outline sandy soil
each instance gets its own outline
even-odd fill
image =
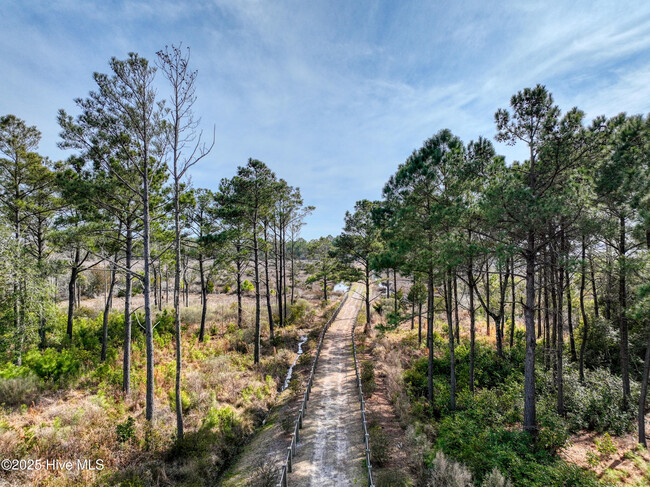
[[[617,448],[617,452],[601,460],[594,468],[587,463],[587,452],[597,453],[595,441],[603,436],[592,432],[584,432],[570,438],[569,445],[560,452],[561,456],[567,461],[595,471],[599,478],[614,478],[622,485],[646,485],[650,471],[650,454],[647,449],[637,449],[638,443],[637,432],[635,431],[624,436],[613,436],[612,439]],[[646,415],[646,431],[650,431],[650,415]],[[612,475],[611,470],[617,472]]]
[[[303,425],[292,472],[289,476],[289,485],[300,487],[314,487],[363,485],[364,476],[363,465],[363,455],[364,451],[358,397],[355,386],[355,377],[350,342],[350,332],[361,300],[351,295],[326,335]]]

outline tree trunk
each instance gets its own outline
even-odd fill
[[[291,274],[290,278],[291,284],[291,297],[290,302],[292,306],[295,301],[295,274],[294,263],[295,259],[294,252],[294,247],[295,243],[292,229],[291,246],[291,251],[290,255],[291,261],[290,260],[291,265],[290,269]]]
[[[152,265],[153,275],[153,288],[154,302],[154,306],[157,307],[159,302],[158,295],[158,288],[157,281],[158,283],[157,269],[155,264]]]
[[[573,324],[572,317],[572,309],[571,286],[570,275],[568,269],[566,269],[567,295],[567,321],[569,334],[570,344],[571,361],[576,363],[577,357]]]
[[[174,166],[173,170],[174,180],[174,227],[175,231],[174,240],[175,261],[174,274],[174,294],[173,298],[175,330],[175,352],[176,358],[175,385],[175,403],[177,430],[177,442],[182,441],[184,434],[184,422],[182,406],[182,327],[180,303],[181,256],[181,237],[180,214],[180,178],[178,175],[178,163],[175,149]],[[202,293],[205,289],[203,271],[202,255],[199,255],[199,261],[202,284]],[[203,341],[204,325],[204,320],[201,322],[200,341]],[[178,132],[175,130],[175,143],[174,147],[177,148],[177,142]]]
[[[586,251],[585,246],[585,238],[583,234],[581,244],[581,279],[579,296],[580,298],[580,306],[583,323],[583,328],[582,341],[580,349],[579,370],[580,381],[584,384],[584,359],[588,335],[588,318],[586,313],[584,300],[585,282],[586,267],[585,258]]]
[[[155,399],[154,392],[154,367],[155,363],[154,358],[153,326],[151,313],[150,270],[150,232],[149,195],[149,180],[148,155],[145,160],[143,179],[143,245],[144,279],[143,286],[146,340],[146,395],[145,416],[147,421],[153,422],[154,418],[154,403]]]
[[[428,358],[427,387],[427,397],[432,411],[433,409],[433,361],[434,357],[433,350],[434,301],[434,293],[435,291],[433,281],[433,269],[429,268],[427,287],[428,291],[427,336]]]
[[[366,297],[365,302],[366,300],[366,322],[364,331],[367,335],[370,331],[370,275],[369,262],[366,262],[365,269],[365,277]]]
[[[470,254],[467,271],[469,294],[470,333],[470,354],[469,377],[469,388],[472,393],[474,392],[474,387],[475,381],[474,377],[475,369],[475,313],[474,298],[474,290],[473,259]],[[470,238],[471,240],[471,233]]]
[[[256,212],[253,221],[253,241],[254,263],[255,293],[255,333],[254,356],[254,364],[258,364],[260,361],[260,341],[261,343],[260,315],[261,302],[260,295],[260,287],[258,245],[257,231],[256,227],[257,223],[257,214]]]
[[[275,236],[274,240],[275,262],[275,270],[276,276],[275,280],[276,288],[276,296],[278,307],[278,317],[279,325],[281,328],[284,324],[284,316],[282,304],[281,281],[281,265],[279,243],[279,236]]]
[[[286,228],[282,230],[282,289],[283,301],[285,315],[288,315],[287,296],[287,239]]]
[[[621,374],[623,383],[624,404],[628,404],[630,396],[629,361],[628,332],[628,327],[626,311],[627,306],[626,265],[626,227],[625,216],[619,217],[619,307],[620,345]]]
[[[534,316],[535,294],[535,275],[536,253],[535,230],[529,230],[527,240],[527,247],[525,256],[526,262],[526,303],[524,307],[524,317],[526,333],[525,372],[524,395],[524,419],[523,428],[535,437],[537,433],[536,408],[535,383],[535,356],[536,340]]]
[[[415,301],[413,300],[411,300],[411,330],[414,330],[415,320]]]
[[[127,222],[126,227],[126,260],[125,265],[126,269],[125,280],[125,296],[124,319],[125,324],[124,331],[123,360],[123,390],[126,396],[130,393],[131,340],[131,327],[132,323],[131,312],[132,278],[131,270],[132,264],[133,238],[131,226],[131,222]]]
[[[80,250],[77,246],[75,250],[73,264],[71,270],[70,278],[68,286],[68,303],[67,326],[67,336],[72,344],[73,326],[73,315],[75,300],[75,291],[79,272]]]
[[[109,287],[106,298],[103,317],[102,332],[102,345],[100,361],[103,362],[106,360],[108,339],[108,327],[110,310],[112,309],[112,302],[114,289],[116,281],[116,272],[117,268],[115,264],[111,264],[111,274]],[[117,261],[118,256],[116,253],[113,260]]]
[[[453,301],[454,305],[455,327],[456,325],[455,334],[457,344],[460,344],[460,329],[459,310],[457,282],[458,280],[456,271],[454,271],[453,278]]]
[[[397,270],[393,268],[393,278],[394,284],[393,288],[394,300],[394,311],[399,324],[399,307],[397,291]]]
[[[489,311],[490,303],[490,286],[489,265],[489,261],[486,260],[486,275],[485,286],[486,292],[485,290],[486,298],[486,328],[487,336],[490,336],[490,315]]]
[[[422,338],[422,302],[419,302],[418,305],[418,344],[419,348],[421,346]]]
[[[552,343],[552,357],[555,356],[553,367],[554,372],[557,373],[557,360],[558,338],[558,308],[557,293],[556,270],[557,268],[556,249],[551,247],[550,252],[550,257],[549,282],[552,310],[551,308],[552,331],[552,335],[551,339]]]
[[[450,359],[450,410],[455,412],[456,390],[455,356],[455,351],[454,347],[455,341],[454,333],[453,310],[453,290],[452,279],[449,271],[448,270],[447,275],[446,283],[444,287],[446,310],[448,325],[448,336]]]
[[[509,343],[510,348],[513,348],[514,341],[516,302],[515,275],[514,260],[514,255],[511,259],[511,272],[512,276],[511,285],[511,297],[512,301],[511,314],[511,321]],[[539,320],[539,314],[538,317],[538,334],[537,338],[539,339],[542,333],[541,328],[541,320]],[[538,292],[538,300],[540,295]],[[540,307],[538,304],[538,311]]]
[[[561,239],[560,250],[561,252],[558,271],[558,308],[557,359],[557,413],[561,416],[565,416],[563,381],[563,362],[564,330],[563,301],[564,294],[565,260],[567,255],[566,250],[566,241],[563,227],[561,233]]]
[[[647,448],[647,444],[645,428],[645,423],[646,401],[648,386],[650,371],[650,330],[649,328],[646,349],[643,373],[638,408],[638,435],[639,443]]]
[[[207,284],[205,276],[204,261],[204,256],[200,253],[198,257],[199,265],[200,280],[201,290],[201,299],[202,307],[200,328],[199,339],[199,343],[204,341],[207,310]]]
[[[597,320],[599,317],[599,310],[595,279],[595,274],[594,269],[593,258],[590,251],[589,256],[590,270],[592,290],[594,307],[594,316]]]
[[[243,313],[242,300],[242,283],[241,279],[242,275],[242,265],[240,253],[241,249],[241,245],[236,245],[237,258],[236,261],[236,275],[237,309],[237,324],[239,329],[243,328],[242,327],[242,317]]]
[[[545,330],[544,349],[545,369],[549,370],[551,366],[551,336],[550,313],[549,283],[548,272],[548,266],[545,266],[543,273],[540,273],[540,277],[543,277],[544,305],[544,324]],[[544,254],[544,262],[546,262],[546,251]]]
[[[269,273],[268,249],[267,230],[268,225],[266,222],[264,225],[264,240],[265,244],[264,251],[265,282],[266,297],[266,301],[269,325],[270,340],[273,345],[274,339],[274,326],[273,317],[270,294]]]

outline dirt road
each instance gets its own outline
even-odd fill
[[[364,449],[358,395],[355,383],[355,375],[351,350],[351,330],[361,302],[357,293],[351,291],[350,296],[326,334],[313,385],[293,466],[293,472],[289,474],[289,485],[301,487],[316,487],[365,485],[363,467]]]

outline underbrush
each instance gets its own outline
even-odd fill
[[[23,355],[23,365],[19,367],[8,362],[0,364],[0,453],[3,458],[103,459],[105,470],[73,475],[67,471],[10,474],[12,485],[83,485],[114,486],[184,485],[191,486],[214,485],[223,471],[232,463],[266,415],[295,355],[296,342],[302,334],[312,335],[312,331],[299,328],[310,324],[318,336],[320,322],[311,303],[297,301],[292,313],[294,324],[275,330],[278,341],[273,348],[267,338],[262,336],[262,362],[254,366],[252,358],[252,326],[247,320],[241,329],[228,319],[237,318],[229,305],[222,320],[208,323],[206,339],[200,344],[194,325],[183,326],[183,378],[181,398],[185,422],[185,436],[179,443],[175,437],[175,379],[174,318],[165,310],[154,317],[155,371],[155,421],[152,428],[144,419],[146,375],[144,334],[134,316],[132,331],[131,394],[122,394],[122,359],[124,322],[123,313],[112,313],[109,318],[106,362],[100,362],[103,316],[81,308],[75,315],[72,342],[65,333],[65,317],[61,314],[51,329],[44,349],[30,348]],[[191,322],[197,317],[194,309],[183,314]],[[314,342],[310,340],[303,346],[307,351]],[[217,317],[213,309],[207,317]],[[246,308],[245,317],[252,314]]]
[[[537,381],[537,408],[539,432],[536,440],[521,429],[523,414],[523,344],[520,338],[513,348],[504,350],[506,357],[500,358],[488,344],[476,342],[475,363],[476,388],[474,393],[469,392],[469,345],[463,342],[456,349],[457,392],[456,411],[449,411],[449,354],[442,345],[434,349],[440,351],[434,361],[434,407],[427,402],[427,356],[409,355],[402,342],[413,338],[406,332],[404,338],[386,337],[377,345],[378,351],[385,359],[387,388],[402,425],[409,425],[406,436],[413,453],[412,469],[419,485],[436,486],[493,486],[554,487],[576,486],[592,487],[608,485],[593,474],[560,459],[557,453],[567,442],[570,434],[584,428],[615,432],[628,430],[634,414],[620,409],[619,379],[605,370],[587,371],[585,384],[580,384],[571,368],[566,369],[565,384],[567,414],[564,418],[557,414],[551,374],[539,371]]]

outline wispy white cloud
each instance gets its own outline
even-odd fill
[[[388,176],[423,140],[442,128],[449,128],[465,140],[494,135],[493,114],[519,89],[539,82],[547,85],[563,108],[578,105],[590,115],[650,111],[648,80],[650,56],[650,5],[634,2],[512,2],[489,5],[485,2],[376,1],[372,2],[326,1],[322,2],[243,0],[77,2],[65,1],[3,6],[6,15],[0,15],[0,70],[0,112],[14,112],[44,131],[42,150],[55,159],[66,156],[56,149],[55,111],[61,107],[74,111],[73,99],[92,90],[92,71],[106,71],[108,58],[136,51],[152,60],[158,48],[181,41],[192,48],[192,63],[199,71],[197,112],[207,133],[216,125],[217,139],[215,151],[194,173],[194,182],[214,187],[250,156],[262,159],[292,184],[300,186],[307,202],[318,207],[304,233],[309,236],[338,232],[344,212],[362,197],[378,198]],[[520,157],[517,149],[498,147],[510,157]]]

